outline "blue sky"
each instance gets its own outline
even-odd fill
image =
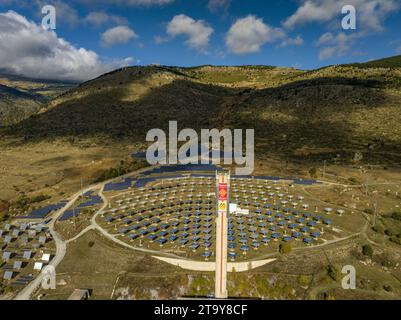
[[[304,69],[318,68],[325,65],[363,61],[401,54],[401,0],[279,0],[275,1],[241,0],[74,0],[69,1],[53,0],[0,0],[0,44],[0,65],[11,73],[52,78],[84,80],[123,65],[145,65],[154,63],[166,65],[192,66],[205,64],[224,65],[258,64],[296,67]],[[55,32],[40,29],[42,17],[41,8],[46,4],[55,5],[57,12],[57,23]],[[357,30],[343,30],[341,26],[342,16],[341,9],[344,4],[353,4],[357,11]]]

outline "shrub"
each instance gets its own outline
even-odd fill
[[[309,173],[312,178],[316,178],[317,176],[317,172],[318,172],[316,168],[314,167],[310,169],[309,172]]]
[[[401,212],[395,212],[391,213],[390,217],[395,220],[401,221]]]
[[[5,286],[3,289],[3,293],[6,294],[8,294],[14,292],[14,291],[13,287],[9,286]]]
[[[275,273],[280,273],[280,269],[276,266],[274,268],[273,266],[272,272]]]
[[[392,237],[394,235],[392,231],[388,229],[386,229],[385,232],[386,235],[390,237]]]
[[[327,274],[332,280],[337,281],[339,280],[340,274],[338,270],[335,266],[331,265],[330,264],[327,268]]]
[[[329,293],[325,292],[327,293],[324,293],[324,300],[335,300],[335,296],[333,294]]]
[[[7,213],[5,212],[0,212],[0,222],[4,222],[5,221],[7,217]]]
[[[378,224],[376,225],[371,229],[377,233],[382,234],[384,234],[384,227],[381,225]]]
[[[373,209],[369,208],[368,208],[364,210],[364,212],[370,215],[373,215],[374,213]]]
[[[147,162],[145,161],[134,161],[127,163],[124,161],[120,161],[119,167],[111,168],[102,173],[100,177],[99,178],[95,180],[95,183],[101,182],[116,178],[123,175],[127,174],[131,172],[139,170],[148,166],[149,166]]]
[[[375,255],[374,257],[374,261],[384,267],[389,267],[387,268],[393,267],[397,264],[396,263],[391,256],[387,253],[381,253],[383,254]]]
[[[359,184],[359,182],[356,178],[352,177],[351,176],[348,180],[353,184]]]
[[[310,282],[310,280],[311,280],[309,276],[305,275],[300,275],[298,278],[298,282],[301,286],[305,287],[309,286]]]
[[[398,235],[397,237],[392,237],[391,236],[390,241],[396,244],[401,245],[401,239]]]
[[[365,256],[372,257],[374,252],[372,247],[368,244],[362,247],[362,252]]]
[[[392,292],[393,290],[393,288],[389,285],[385,285],[384,284],[383,289],[388,292]]]
[[[292,247],[290,243],[282,243],[281,245],[280,243],[279,250],[281,254],[287,254],[291,252],[292,251]]]

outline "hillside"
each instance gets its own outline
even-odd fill
[[[57,98],[50,103],[47,110],[29,118],[7,132],[33,141],[58,138],[89,138],[95,141],[133,139],[137,142],[144,142],[146,132],[153,128],[167,128],[168,120],[177,119],[180,127],[189,127],[197,129],[215,127],[256,128],[259,152],[266,152],[291,157],[302,154],[304,150],[311,150],[315,154],[330,152],[334,154],[356,150],[394,153],[400,146],[399,110],[401,79],[401,69],[371,68],[356,68],[352,66],[335,66],[313,71],[302,71],[286,68],[216,67],[207,66],[196,68],[171,68],[154,66],[125,68],[105,75],[81,85],[77,88]]]
[[[326,160],[331,163],[349,164],[355,161],[372,164],[395,165],[401,163],[401,68],[359,68],[352,65],[327,67],[318,70],[302,71],[289,68],[257,67],[220,67],[206,66],[194,68],[162,67],[131,67],[118,70],[82,84],[54,99],[40,112],[17,124],[0,131],[3,154],[0,158],[0,170],[9,196],[22,189],[35,190],[37,185],[57,185],[57,190],[65,190],[70,178],[79,183],[81,174],[89,181],[98,178],[102,171],[113,166],[133,152],[141,150],[146,146],[145,140],[147,131],[154,128],[168,129],[168,120],[178,120],[179,129],[192,128],[198,130],[205,128],[255,128],[257,164],[268,164],[265,159],[274,159],[282,163],[296,163],[298,168],[311,166]],[[26,179],[33,180],[27,187]]]
[[[360,68],[401,68],[401,54],[397,56],[391,57],[373,61],[368,62],[364,63],[357,63],[352,65],[352,66]]]
[[[22,120],[27,118],[31,115],[36,113],[50,101],[62,93],[76,86],[75,85],[64,83],[30,79],[22,77],[0,74],[0,126],[5,126],[17,123]]]

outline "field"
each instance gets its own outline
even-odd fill
[[[373,259],[364,256],[361,252],[361,242],[353,240],[338,245],[325,248],[299,252],[295,251],[286,255],[277,255],[278,260],[267,266],[243,273],[230,273],[228,278],[230,296],[274,299],[399,299],[401,291],[399,262],[400,255],[386,250],[376,249]],[[204,296],[212,293],[214,289],[214,275],[210,273],[187,271],[179,269],[157,261],[148,255],[122,249],[92,231],[71,244],[68,255],[59,267],[58,287],[56,291],[38,291],[35,296],[44,299],[66,299],[75,288],[92,288],[93,299],[174,299],[185,296]],[[341,285],[341,267],[346,264],[354,265],[357,271],[357,290],[342,290]],[[334,267],[335,273],[328,272],[330,266]]]

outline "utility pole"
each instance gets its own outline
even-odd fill
[[[74,219],[73,217],[74,223],[74,227],[76,230],[77,226],[76,222],[77,216],[76,218],[75,206],[73,209],[73,213]]]
[[[323,178],[325,178],[326,172],[326,165],[327,161],[325,159],[324,161],[323,176]]]
[[[83,178],[81,175],[81,185],[82,195],[82,199],[84,197],[83,186]]]
[[[374,222],[373,227],[375,227],[377,222],[377,202],[375,199],[374,206]]]

